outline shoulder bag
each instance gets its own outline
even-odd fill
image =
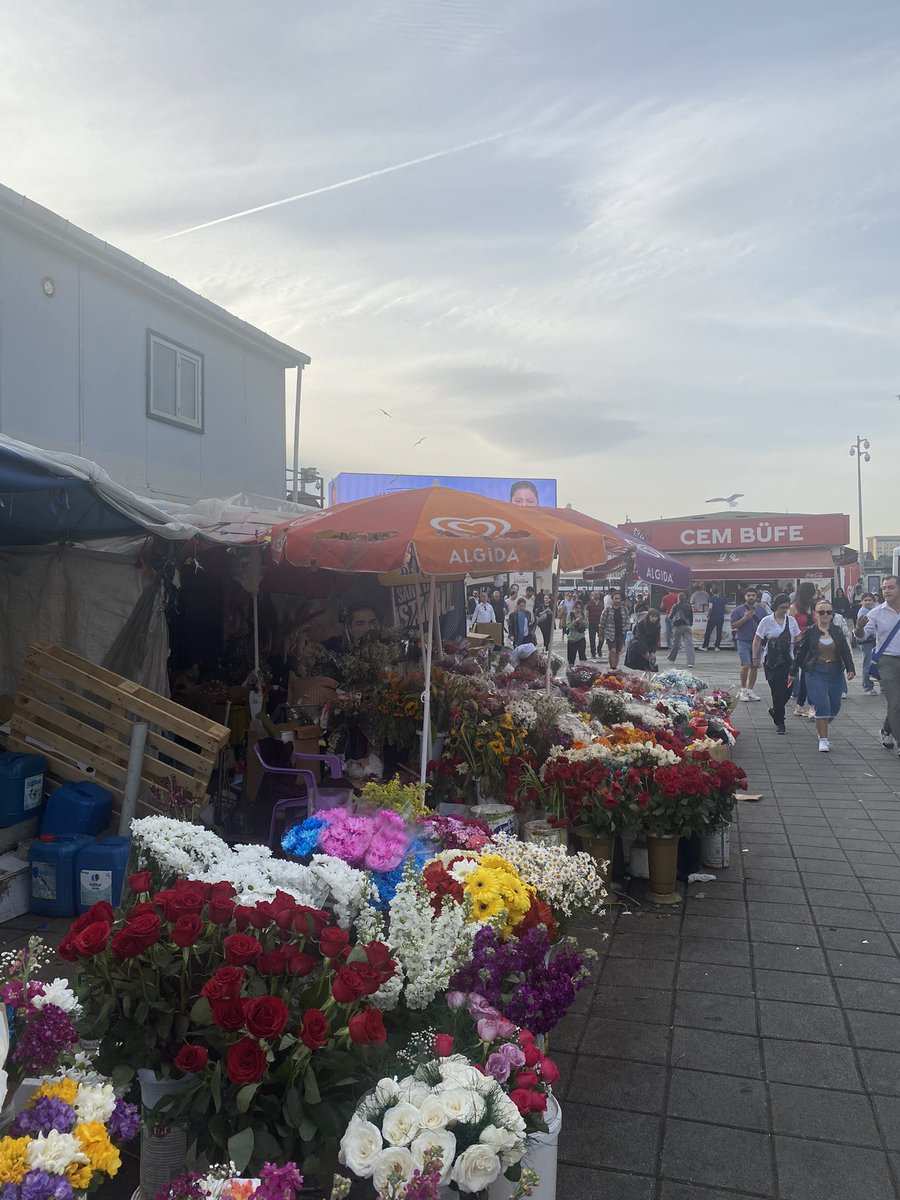
[[[879,680],[880,676],[878,666],[878,661],[884,654],[891,641],[900,629],[900,619],[898,619],[880,648],[873,652],[868,672],[868,678],[872,680]]]

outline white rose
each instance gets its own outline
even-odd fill
[[[476,1093],[460,1087],[449,1086],[440,1092],[440,1099],[449,1121],[467,1123],[479,1120],[485,1109],[485,1103],[482,1097]]]
[[[450,1069],[441,1071],[442,1077],[445,1082],[454,1086],[480,1091],[486,1077],[470,1065],[468,1061],[463,1059],[462,1063],[452,1062],[448,1064]],[[489,1084],[494,1083],[489,1077]]]
[[[451,1180],[457,1183],[462,1193],[476,1193],[482,1191],[497,1179],[501,1172],[501,1164],[498,1155],[488,1146],[479,1143],[469,1147],[456,1159],[451,1172]]]
[[[381,1106],[395,1104],[399,1096],[400,1086],[396,1079],[384,1077],[378,1081],[372,1094],[372,1100]],[[403,1080],[404,1084],[409,1080]]]
[[[42,1170],[50,1174],[63,1174],[71,1163],[87,1164],[89,1160],[82,1150],[80,1141],[73,1134],[64,1134],[52,1129],[47,1135],[39,1134],[27,1145],[26,1154],[29,1167],[34,1170]]]
[[[354,1174],[363,1178],[371,1177],[376,1161],[383,1148],[383,1140],[380,1132],[376,1126],[370,1122],[361,1120],[353,1116],[341,1141],[339,1158],[341,1163],[349,1167]]]
[[[394,1146],[383,1150],[377,1157],[373,1174],[373,1183],[379,1195],[387,1195],[388,1178],[393,1175],[395,1180],[400,1175],[400,1182],[405,1183],[413,1173],[414,1165],[412,1155],[408,1149]]]
[[[401,1146],[408,1145],[420,1128],[418,1107],[405,1101],[401,1101],[385,1113],[382,1123],[382,1131],[385,1141],[392,1146]]]
[[[408,1079],[404,1080],[399,1089],[399,1094],[401,1099],[419,1107],[431,1094],[430,1089],[423,1083],[411,1077]]]
[[[420,1103],[418,1109],[418,1118],[421,1129],[431,1131],[442,1129],[447,1125],[447,1115],[439,1095],[428,1094]]]
[[[507,1129],[502,1129],[490,1123],[480,1134],[479,1141],[494,1150],[499,1157],[504,1168],[520,1161],[524,1153],[525,1144],[524,1139]]]
[[[105,1124],[111,1116],[116,1104],[116,1097],[112,1087],[108,1085],[97,1086],[83,1083],[78,1088],[74,1106],[79,1123],[97,1122]]]
[[[417,1169],[424,1172],[424,1155],[430,1149],[436,1149],[441,1153],[442,1167],[440,1183],[445,1184],[449,1179],[456,1153],[456,1138],[451,1132],[445,1129],[433,1129],[419,1134],[411,1144],[410,1149],[414,1164]]]

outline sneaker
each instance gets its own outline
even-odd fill
[[[757,694],[751,690],[748,692],[748,696],[751,701],[759,702],[763,699]]]
[[[747,689],[742,688],[739,692],[739,700],[745,702],[749,702],[750,698],[750,695]]]
[[[820,752],[830,752],[830,743],[828,738],[820,738],[818,748]]]
[[[811,720],[815,720],[816,716],[815,709],[813,705],[808,705],[806,715],[807,719]]]
[[[709,649],[705,646],[698,646],[696,647],[695,648],[695,652],[705,652]]]
[[[894,749],[896,745],[894,737],[888,733],[882,733],[881,738],[881,743],[884,748],[889,750]]]
[[[783,723],[776,725],[776,733],[780,735],[786,735],[786,728]]]
[[[796,705],[793,711],[793,715],[800,717],[805,716],[805,712],[803,707],[799,705]]]
[[[863,696],[869,696],[871,697],[877,694],[874,688],[864,688],[862,692]]]

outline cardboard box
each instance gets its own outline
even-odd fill
[[[503,643],[503,626],[496,621],[491,623],[476,623],[474,627],[474,632],[478,634],[486,634],[493,640],[496,646],[502,647]]]
[[[30,911],[30,872],[28,863],[24,862],[13,853],[0,855],[0,925]]]

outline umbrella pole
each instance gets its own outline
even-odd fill
[[[549,696],[551,688],[552,658],[553,639],[556,622],[556,614],[558,606],[559,584],[559,565],[558,558],[554,560],[552,575],[551,609],[552,615],[550,630],[550,637],[547,645],[546,692]]]
[[[428,623],[427,642],[425,646],[423,703],[423,726],[420,753],[420,782],[424,785],[431,740],[431,682],[433,634],[434,627],[436,582],[433,576],[430,581],[428,599]]]

